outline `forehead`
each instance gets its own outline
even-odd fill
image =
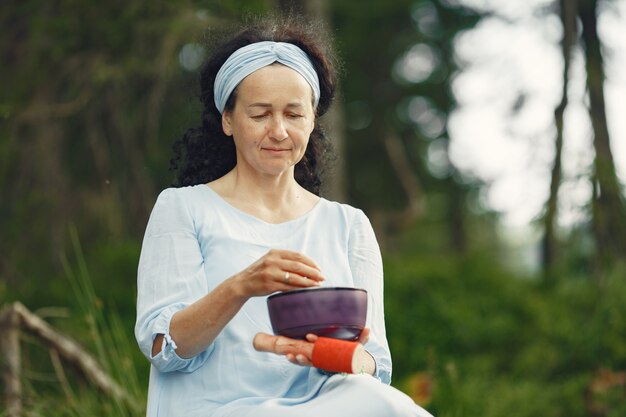
[[[255,101],[258,100],[279,101],[284,100],[291,101],[312,102],[313,98],[313,92],[311,87],[305,79],[296,71],[284,65],[275,63],[255,71],[244,78],[237,88],[237,98],[246,101],[251,100]]]

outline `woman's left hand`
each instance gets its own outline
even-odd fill
[[[301,340],[293,339],[282,336],[276,336],[264,333],[257,333],[253,340],[253,345],[256,350],[264,352],[269,352],[280,355],[284,355],[292,363],[304,366],[312,366],[311,361],[314,343],[318,336],[311,334],[307,335],[307,340]]]
[[[312,366],[312,356],[314,344],[318,337],[316,334],[307,334],[306,340],[301,340],[293,339],[282,336],[277,336],[264,333],[258,333],[253,340],[253,345],[256,350],[264,352],[269,352],[280,355],[283,355],[292,363],[303,366]],[[364,328],[359,337],[358,341],[362,346],[368,341],[370,332],[369,328]]]

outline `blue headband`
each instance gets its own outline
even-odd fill
[[[298,72],[312,87],[314,98],[314,108],[319,103],[320,90],[318,76],[310,60],[305,52],[294,44],[282,42],[263,41],[250,44],[235,51],[226,61],[217,73],[214,84],[214,102],[219,112],[223,113],[227,101],[232,92],[243,79],[255,71],[276,62],[283,64]]]

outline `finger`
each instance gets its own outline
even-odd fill
[[[295,261],[286,261],[281,266],[284,271],[303,277],[316,281],[324,281],[325,279],[321,272],[317,269],[302,263]]]
[[[295,357],[297,364],[301,365],[302,366],[311,366],[312,364],[311,360],[304,355],[303,354],[299,354],[295,356]]]
[[[287,338],[283,336],[277,336],[264,333],[257,333],[253,339],[253,345],[256,350],[263,352],[269,352],[279,354],[285,354],[298,347],[298,342],[305,343],[305,342]]]
[[[276,342],[274,352],[278,354],[284,354],[303,355],[306,357],[312,357],[313,345],[307,341],[291,339],[286,337],[278,336]]]
[[[292,339],[282,336],[275,336],[264,333],[258,333],[253,340],[253,345],[255,349],[259,351],[285,355],[290,354],[303,354],[309,357],[312,353],[312,344],[308,343],[307,341]]]
[[[286,250],[271,250],[270,253],[275,253],[279,255],[283,259],[296,262],[307,266],[320,272],[319,266],[310,258],[298,252]]]
[[[295,355],[293,354],[288,354],[284,356],[292,363],[296,365],[305,366],[312,366],[312,364],[311,360],[304,355],[300,354]]]
[[[297,288],[305,288],[309,287],[320,286],[321,282],[317,280],[314,280],[308,277],[299,275],[292,272],[285,273],[283,277],[283,284],[287,287],[286,290]]]
[[[306,335],[306,340],[311,343],[315,343],[315,342],[318,338],[318,336],[312,333],[310,333]]]
[[[265,352],[273,352],[273,348],[274,344],[273,336],[265,333],[257,333],[253,339],[253,344],[254,348],[258,351]]]
[[[364,345],[365,344],[368,342],[370,333],[370,329],[368,328],[364,328],[359,336],[358,340],[359,342],[360,343]]]
[[[321,271],[320,267],[310,258],[298,252],[282,249],[272,249],[264,256],[269,257],[274,257],[286,261],[298,264],[305,267],[317,272]],[[294,269],[293,272],[298,272],[298,269]]]

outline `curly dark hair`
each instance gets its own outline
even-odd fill
[[[222,132],[221,116],[214,103],[214,81],[217,73],[225,61],[234,51],[249,44],[264,41],[289,42],[301,48],[309,57],[318,75],[320,87],[320,96],[315,116],[316,120],[326,113],[334,97],[337,80],[331,49],[325,47],[326,43],[318,34],[323,32],[310,23],[305,24],[291,20],[279,21],[275,19],[270,22],[255,23],[240,31],[216,49],[201,69],[200,78],[200,100],[203,105],[200,127],[189,128],[182,137],[173,144],[174,155],[171,161],[171,169],[177,172],[174,185],[179,187],[206,183],[222,177],[236,165],[235,143]],[[295,167],[295,180],[305,188],[319,196],[322,176],[326,164],[330,158],[332,147],[321,126],[316,122],[303,158]],[[234,109],[237,92],[237,87],[226,102],[225,111]]]

